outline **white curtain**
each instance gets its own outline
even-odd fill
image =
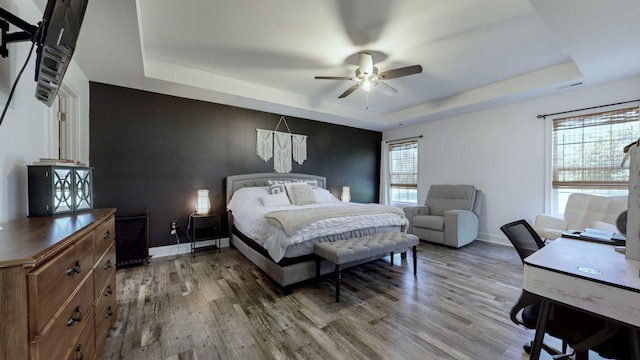
[[[389,205],[390,203],[389,189],[390,185],[389,166],[389,144],[385,141],[381,141],[381,152],[380,185],[380,194],[379,203],[383,205]]]

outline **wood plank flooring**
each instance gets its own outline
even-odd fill
[[[152,264],[117,270],[118,321],[107,339],[101,359],[164,359],[168,360],[253,359],[442,359],[469,360],[528,359],[521,346],[533,338],[533,332],[517,326],[510,321],[508,312],[522,290],[522,265],[514,248],[477,241],[458,250],[421,242],[418,248],[418,278],[413,277],[411,254],[405,261],[396,255],[394,268],[389,266],[389,257],[343,271],[340,303],[335,302],[333,277],[323,277],[318,289],[312,282],[295,287],[292,294],[286,295],[258,269],[233,248],[224,248],[221,253],[211,252],[152,259]]]

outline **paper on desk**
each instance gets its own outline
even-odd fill
[[[582,237],[586,237],[605,240],[610,240],[614,237],[614,232],[609,231],[590,228],[586,228],[580,235]]]

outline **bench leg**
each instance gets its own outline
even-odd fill
[[[391,252],[390,255],[390,265],[393,266],[394,264],[394,252]]]
[[[413,263],[414,277],[417,277],[417,246],[413,246],[412,249],[413,259]]]
[[[336,265],[335,271],[336,275],[336,302],[339,302],[340,300],[340,285],[342,277],[340,265]]]
[[[321,261],[322,260],[321,257],[317,256],[316,259],[316,287],[319,288],[320,277]]]

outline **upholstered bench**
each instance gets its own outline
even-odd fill
[[[340,290],[340,285],[342,277],[341,270],[341,265],[348,263],[365,259],[378,257],[387,254],[391,254],[391,266],[393,266],[393,258],[394,252],[404,252],[411,247],[413,254],[413,264],[414,276],[417,276],[417,260],[416,251],[419,240],[417,236],[401,232],[386,232],[351,239],[317,243],[315,244],[316,264],[316,282],[319,283],[320,273],[320,266],[322,259],[326,259],[336,265],[335,271],[336,279],[336,302],[339,302]]]

